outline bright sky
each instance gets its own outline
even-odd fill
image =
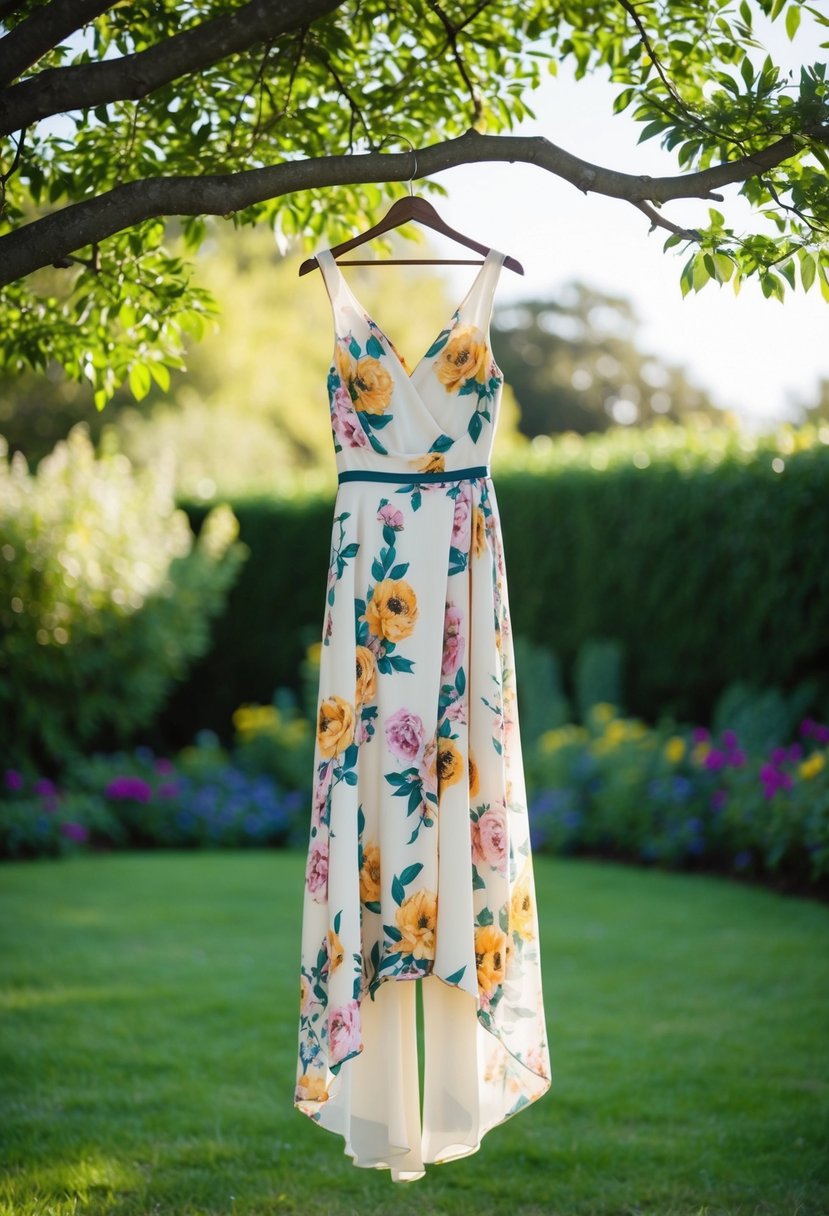
[[[785,417],[793,401],[814,401],[820,376],[829,379],[829,307],[814,284],[809,293],[787,291],[785,303],[764,299],[758,283],[744,283],[738,297],[730,286],[711,285],[682,299],[678,277],[688,255],[682,247],[662,253],[666,230],[649,231],[648,219],[629,204],[594,194],[586,195],[545,171],[521,164],[483,164],[455,168],[437,176],[450,197],[434,202],[448,225],[516,257],[525,266],[524,278],[504,270],[498,290],[500,302],[525,297],[553,298],[568,279],[579,278],[598,289],[631,297],[641,322],[638,341],[643,350],[684,366],[694,381],[709,390],[714,401],[762,425],[762,420]],[[612,115],[612,100],[620,88],[595,77],[576,82],[561,72],[529,99],[538,120],[524,122],[515,133],[544,136],[582,158],[612,168],[655,176],[677,173],[676,164],[655,139],[637,146],[640,127],[626,115]],[[689,199],[662,208],[669,219],[688,226],[707,221],[707,207],[714,206],[738,227],[749,225],[749,209],[733,187],[728,187],[723,204]],[[766,38],[775,60],[792,67],[824,57],[815,25],[804,24],[792,44],[775,25]],[[455,295],[466,290],[472,267],[445,268]],[[441,256],[464,256],[457,245],[435,240]]]

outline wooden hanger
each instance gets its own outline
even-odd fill
[[[395,201],[383,219],[364,232],[332,248],[331,252],[335,257],[361,245],[382,234],[411,221],[416,221],[485,256],[489,252],[488,248],[447,226],[432,205],[423,198],[409,194]],[[474,259],[394,259],[345,260],[344,265],[390,265],[409,264],[454,265],[464,264],[481,265]],[[300,277],[317,268],[319,264],[315,256],[304,260],[299,269]],[[505,257],[503,265],[519,274],[525,274],[522,265],[513,257]]]

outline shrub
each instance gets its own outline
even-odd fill
[[[185,513],[174,506],[170,467],[134,472],[126,459],[110,445],[97,459],[84,424],[78,424],[32,474],[19,452],[9,461],[5,442],[0,437],[0,632],[0,763],[55,772],[60,763],[94,745],[113,746],[128,741],[156,715],[173,681],[183,677],[190,661],[209,647],[209,620],[219,612],[246,551],[235,539],[238,524],[228,506],[217,506],[207,515],[195,543]]]

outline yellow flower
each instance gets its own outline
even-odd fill
[[[478,557],[482,556],[486,548],[486,523],[484,513],[481,507],[476,507],[474,512],[472,546],[475,556]]]
[[[494,925],[476,927],[475,934],[475,949],[478,987],[489,996],[497,986],[503,982],[506,957],[507,938],[503,931]]]
[[[393,388],[392,377],[386,368],[377,359],[366,356],[357,361],[350,387],[355,409],[360,412],[366,412],[373,415],[381,415],[390,403]]]
[[[376,693],[376,660],[373,652],[367,647],[359,645],[356,648],[356,686],[355,703],[359,705],[371,701]]]
[[[329,963],[329,974],[333,974],[341,964],[344,958],[344,949],[338,935],[333,929],[329,929],[327,933],[327,944]]]
[[[346,700],[334,694],[322,702],[319,709],[317,735],[320,753],[323,758],[330,758],[345,750],[352,743],[354,731],[354,709]]]
[[[418,610],[415,592],[408,582],[401,580],[384,579],[376,584],[372,598],[367,605],[364,618],[367,622],[370,630],[375,635],[396,643],[408,637],[412,632],[418,616]]]
[[[825,766],[825,758],[823,754],[819,752],[815,752],[799,764],[798,771],[800,777],[807,780],[811,779],[821,772]]]
[[[410,462],[417,471],[429,473],[434,472],[443,472],[445,469],[445,459],[443,455],[439,453],[429,453],[423,457],[419,458]]]
[[[489,353],[480,330],[472,326],[463,326],[455,330],[435,361],[437,375],[447,392],[455,392],[466,381],[474,379],[482,383],[486,380],[489,359]]]
[[[298,1100],[317,1102],[325,1102],[329,1096],[322,1076],[313,1076],[306,1073],[301,1076],[297,1083],[296,1096]]]
[[[671,763],[679,763],[683,758],[685,754],[685,741],[679,736],[674,736],[666,741],[664,750],[666,759]]]
[[[453,740],[445,737],[438,737],[437,767],[439,787],[443,788],[455,784],[460,780],[463,770],[463,759]]]
[[[397,925],[402,935],[400,949],[402,953],[411,954],[416,960],[433,959],[435,954],[435,935],[437,920],[437,895],[429,890],[423,889],[406,898],[395,914]]]
[[[470,798],[476,797],[480,791],[480,784],[478,768],[476,763],[471,753],[468,757],[469,785],[469,794]]]
[[[711,749],[710,744],[704,741],[700,741],[695,745],[691,754],[692,761],[696,764],[702,764]]]
[[[526,867],[522,876],[513,888],[510,902],[509,915],[509,921],[510,933],[515,932],[524,940],[534,937],[534,906],[530,886],[530,870]]]
[[[363,860],[360,872],[360,897],[362,902],[366,903],[379,901],[381,892],[380,848],[376,843],[368,843],[363,849]]]

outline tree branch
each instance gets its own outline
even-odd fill
[[[404,182],[410,179],[412,158],[409,150],[403,153],[372,152],[356,155],[336,155],[288,162],[233,174],[150,178],[120,185],[100,196],[65,207],[0,238],[0,287],[149,218],[171,215],[225,215],[295,191],[358,183]],[[461,137],[416,150],[418,177],[427,177],[460,164],[499,161],[531,163],[566,180],[584,192],[598,193],[633,203],[661,203],[680,198],[717,198],[715,188],[751,178],[801,151],[795,136],[788,135],[754,154],[691,174],[655,178],[622,173],[583,161],[542,137],[492,136],[469,130]],[[813,138],[829,141],[829,123],[808,133]]]
[[[19,76],[64,39],[104,11],[112,7],[113,0],[52,0],[48,4],[38,9],[12,29],[0,42],[0,87],[4,87]]]
[[[0,136],[18,130],[48,116],[123,100],[138,100],[179,77],[197,72],[260,41],[271,40],[315,21],[340,7],[343,0],[250,0],[238,9],[185,30],[146,50],[115,59],[46,70],[10,88],[0,99]]]

